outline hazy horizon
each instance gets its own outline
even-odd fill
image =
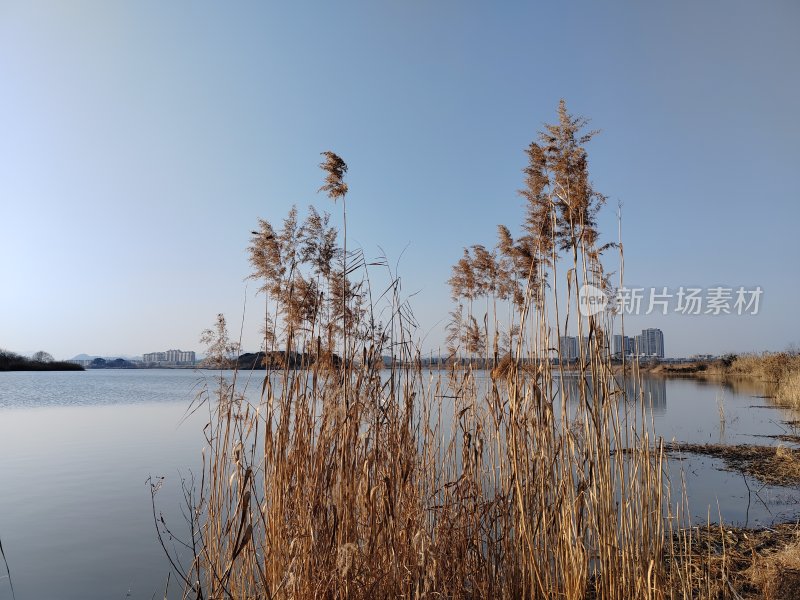
[[[450,2],[388,5],[363,2],[305,5],[174,3],[13,2],[0,4],[0,128],[0,256],[0,347],[20,353],[45,350],[61,360],[82,353],[113,357],[118,350],[130,356],[176,348],[202,353],[199,336],[221,311],[247,351],[258,350],[262,302],[250,281],[246,246],[259,217],[280,223],[293,204],[331,212],[333,224],[341,225],[340,208],[321,194],[320,152],[333,149],[348,163],[348,243],[372,258],[385,254],[398,269],[420,325],[418,338],[425,353],[443,346],[450,301],[447,280],[465,245],[494,245],[497,224],[507,224],[515,234],[522,219],[523,152],[545,122],[554,122],[559,99],[602,131],[588,146],[592,183],[610,199],[599,220],[604,241],[617,241],[617,205],[621,202],[626,286],[648,288],[762,288],[758,315],[644,315],[626,318],[626,334],[652,326],[664,330],[667,357],[784,349],[800,341],[795,312],[800,289],[795,263],[800,256],[795,239],[800,213],[797,184],[800,76],[786,65],[800,55],[799,6],[786,0],[769,6],[720,0],[657,5],[574,3],[569,6],[509,4],[502,7]]]

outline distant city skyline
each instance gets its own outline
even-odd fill
[[[718,0],[656,4],[602,3],[471,5],[453,2],[396,4],[357,2],[294,4],[246,3],[231,7],[208,3],[95,3],[77,2],[4,3],[0,9],[0,129],[0,348],[24,353],[44,350],[61,359],[81,353],[142,355],[156,348],[193,348],[201,354],[200,333],[224,312],[232,336],[251,352],[259,349],[263,301],[249,275],[246,247],[259,216],[279,224],[293,204],[331,212],[333,225],[342,227],[341,208],[321,195],[320,151],[335,150],[348,164],[348,247],[361,248],[369,261],[384,256],[398,274],[419,326],[416,335],[424,354],[443,348],[450,301],[447,280],[465,245],[494,246],[496,224],[507,224],[517,236],[522,217],[524,150],[546,122],[554,122],[559,99],[601,131],[587,146],[592,185],[609,199],[598,220],[603,242],[617,242],[617,205],[621,204],[625,286],[657,289],[762,289],[758,314],[643,314],[626,316],[625,333],[653,327],[667,332],[669,356],[786,349],[800,340],[795,323],[800,281],[793,269],[800,256],[795,240],[800,208],[795,172],[800,158],[800,75],[785,67],[787,57],[800,56],[800,4],[783,1],[772,5]],[[383,291],[391,277],[384,268],[369,267],[374,289]],[[620,271],[613,251],[607,252],[613,270]]]
[[[141,360],[143,364],[168,365],[191,365],[196,363],[196,355],[194,351],[185,351],[174,349],[161,352],[146,353],[142,355]]]
[[[612,333],[608,339],[600,341],[601,347],[614,358],[621,358],[627,356],[651,357],[660,359],[667,358],[688,358],[688,356],[665,354],[665,335],[659,328],[648,328],[642,330],[640,334],[633,336]],[[585,335],[581,337],[575,336],[560,336],[558,342],[559,352],[562,358],[569,361],[574,360],[583,354],[588,356],[589,350],[589,336]]]

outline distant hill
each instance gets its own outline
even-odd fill
[[[317,362],[317,357],[311,354],[293,352],[288,355],[282,351],[267,352],[266,354],[262,351],[254,353],[246,353],[242,354],[234,361],[225,367],[238,366],[239,369],[248,370],[278,369],[287,367],[292,368],[303,368],[308,367]],[[328,356],[324,359],[330,363],[338,366],[341,361],[340,357],[336,355]],[[208,368],[219,368],[220,365],[207,365]]]
[[[141,355],[114,354],[104,355],[90,355],[83,353],[81,353],[68,360],[86,360],[90,361],[99,358],[103,358],[107,360],[120,358],[127,360],[141,360]]]

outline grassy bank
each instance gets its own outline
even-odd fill
[[[709,372],[726,376],[747,377],[777,386],[783,383],[794,374],[800,373],[800,355],[796,352],[766,352],[758,354],[750,354],[730,355],[713,362],[709,368]]]
[[[679,377],[693,377],[714,379],[726,381],[737,380],[745,380],[762,386],[764,392],[780,404],[795,409],[800,409],[800,352],[766,352],[758,354],[729,355],[713,361],[699,361],[692,363],[677,365],[669,365],[655,364],[651,366],[642,366],[641,369],[652,374]]]

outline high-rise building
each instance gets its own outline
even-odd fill
[[[646,350],[643,337],[642,335],[635,335],[634,338],[634,355],[641,356],[646,355]]]
[[[590,342],[588,336],[582,336],[580,346],[580,351],[584,357],[588,357],[590,350]]]
[[[619,334],[613,336],[612,341],[612,356],[615,358],[621,358],[624,356],[634,356],[637,352],[637,338],[641,338],[641,336],[630,337]]]
[[[626,342],[629,338],[620,334],[615,334],[617,335],[613,335],[612,342],[612,357],[619,358],[626,354]]]
[[[618,334],[612,336],[610,351],[613,358],[619,359],[625,356],[633,356],[665,358],[663,332],[659,329],[651,328],[642,330],[641,334],[631,337]],[[585,337],[580,339],[576,337],[564,336],[559,339],[559,346],[563,360],[575,360],[579,355],[579,349],[588,354],[589,338]],[[604,344],[604,336],[598,335],[595,342],[599,350],[604,354],[610,350]]]
[[[643,352],[639,352],[648,356],[652,356],[660,358],[664,358],[664,345],[663,332],[659,329],[653,328],[643,330],[641,336],[643,340]]]
[[[563,336],[559,338],[559,346],[560,356],[562,360],[567,361],[575,360],[578,356],[578,338],[570,336]]]

